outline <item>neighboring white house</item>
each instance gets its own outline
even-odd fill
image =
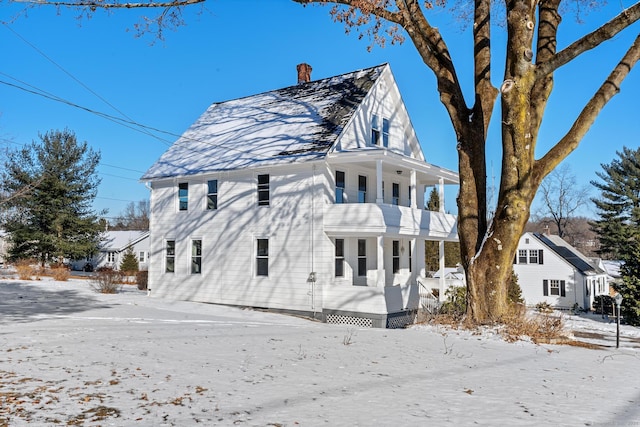
[[[107,231],[102,234],[102,240],[99,246],[99,252],[84,259],[72,261],[71,266],[73,270],[94,270],[101,267],[109,267],[118,270],[125,252],[129,247],[133,247],[134,252],[138,260],[139,266],[139,270],[148,270],[149,264],[149,231],[143,230],[127,230],[125,231]]]
[[[588,310],[592,309],[594,297],[601,294],[609,294],[609,280],[606,271],[558,236],[527,232],[520,239],[514,265],[514,270],[517,275],[523,298],[528,306],[533,306],[538,303],[545,302],[558,309],[571,309],[577,304],[580,308]]]
[[[425,189],[438,185],[444,207],[444,185],[459,183],[457,173],[427,163],[388,64],[312,82],[302,76],[298,85],[221,103],[214,103],[142,177],[151,187],[151,259],[148,284],[153,296],[294,312],[332,322],[378,327],[398,327],[412,321],[419,303],[418,279],[425,276],[425,240],[457,241],[456,216],[425,210]],[[311,71],[307,64],[301,64],[299,69]]]

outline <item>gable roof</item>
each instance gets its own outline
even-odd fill
[[[143,176],[141,180],[148,180],[243,168],[249,166],[262,166],[320,159],[325,156],[371,89],[389,64],[383,64],[378,66],[234,100],[212,104],[206,111],[159,159]]]
[[[101,251],[121,252],[127,249],[127,246],[134,245],[145,238],[149,236],[149,231],[145,230],[118,230],[114,231],[107,231],[102,234],[102,239],[99,247]]]
[[[592,263],[591,260],[584,255],[560,237],[556,235],[545,235],[538,233],[532,233],[534,236],[550,249],[552,250],[583,274],[587,275],[592,274],[603,274],[606,272]]]

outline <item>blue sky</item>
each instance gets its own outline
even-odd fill
[[[44,7],[31,10],[27,16],[0,27],[0,42],[4,59],[0,68],[0,81],[50,93],[84,109],[46,98],[0,83],[0,148],[14,148],[38,138],[38,133],[66,127],[103,154],[99,171],[102,182],[95,204],[96,209],[109,209],[109,216],[117,216],[129,202],[148,198],[149,192],[137,179],[210,104],[296,84],[295,64],[306,62],[313,66],[312,80],[389,62],[429,163],[457,170],[456,141],[448,117],[439,100],[434,78],[410,43],[367,51],[368,40],[345,34],[342,25],[331,22],[328,7],[303,7],[288,0],[209,0],[202,15],[198,6],[184,12],[187,26],[165,33],[165,42],[154,41],[153,37],[135,38],[132,29],[141,11],[122,10],[107,14],[98,12],[90,19],[77,20],[77,11]],[[563,136],[582,107],[622,55],[638,31],[638,25],[558,72],[536,152],[538,157]],[[640,128],[636,104],[640,93],[640,69],[635,69],[622,85],[621,91],[604,110],[580,146],[567,160],[580,185],[595,179],[602,163],[610,163],[623,146],[637,147]],[[471,36],[446,11],[436,10],[428,19],[443,32],[469,96],[471,96]],[[560,32],[560,48],[602,23],[634,2],[623,0],[581,17],[582,23],[577,25],[573,16],[565,16]],[[489,173],[495,175],[495,186],[499,185],[500,147],[499,110],[489,133]],[[492,48],[498,60],[492,76],[495,86],[501,85],[504,32],[495,27]],[[89,109],[121,118],[156,129],[143,133],[85,110]],[[7,21],[22,8],[21,4],[3,5],[2,21]],[[447,210],[455,212],[455,190],[447,191]],[[587,200],[581,214],[595,215]]]

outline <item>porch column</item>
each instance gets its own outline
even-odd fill
[[[384,202],[383,197],[383,191],[382,168],[382,160],[377,160],[376,163],[376,202],[377,204],[381,204]]]
[[[377,274],[376,287],[385,287],[385,280],[384,259],[384,247],[383,249],[384,240],[383,236],[377,236]]]
[[[444,180],[441,176],[439,179],[439,203],[440,201],[439,212],[441,213],[445,213],[445,209],[444,188]]]
[[[417,239],[413,238],[414,239],[409,239],[409,245],[411,276],[411,283],[415,283],[415,278],[418,277],[419,271],[418,273],[418,268],[416,248]]]
[[[410,208],[415,209],[417,208],[417,197],[416,184],[417,186],[416,177],[416,173],[415,169],[411,169],[410,172]]]
[[[440,280],[439,286],[440,288],[440,294],[439,298],[441,301],[445,299],[444,294],[446,289],[445,286],[445,259],[444,240],[439,240],[439,258]]]

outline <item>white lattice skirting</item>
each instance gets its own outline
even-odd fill
[[[335,314],[327,314],[326,319],[326,323],[337,324],[343,324],[352,325],[360,327],[366,327],[370,328],[373,327],[373,320],[369,318],[350,316],[341,315]]]

